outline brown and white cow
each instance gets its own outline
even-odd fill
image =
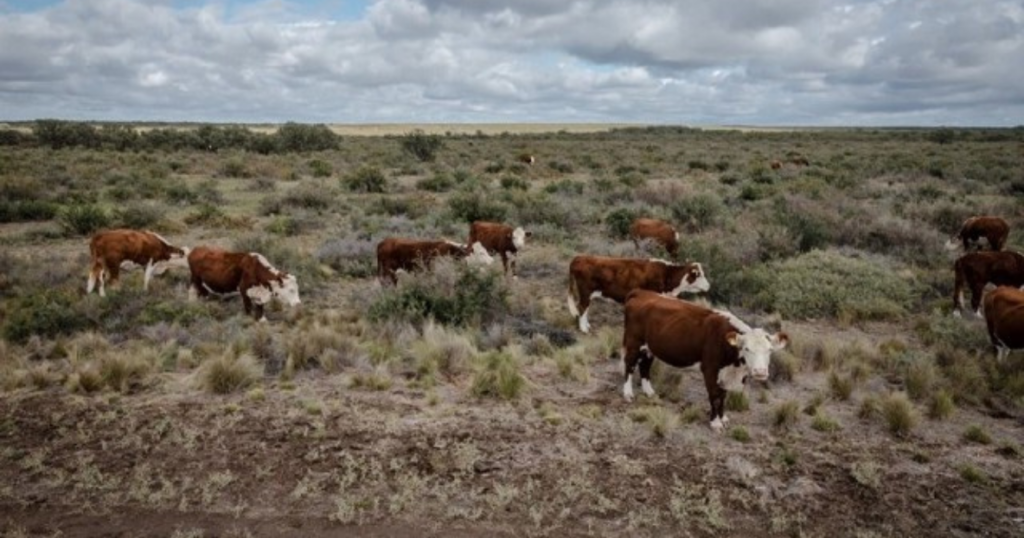
[[[967,219],[956,234],[952,235],[946,245],[947,250],[955,250],[962,247],[965,251],[970,251],[971,247],[976,246],[978,250],[982,250],[981,238],[987,239],[988,250],[999,251],[1003,249],[1009,234],[1009,226],[1005,220],[999,217],[987,216],[975,216]]]
[[[673,296],[686,292],[694,293],[707,291],[710,286],[700,263],[676,264],[663,260],[601,257],[581,255],[576,257],[570,262],[569,280],[568,307],[573,316],[577,318],[580,331],[589,333],[588,309],[593,298],[606,298],[621,304],[633,289],[642,289]]]
[[[524,164],[532,166],[536,161],[534,155],[530,154],[522,154],[518,157],[518,161]]]
[[[786,333],[771,334],[760,328],[752,328],[727,312],[715,311],[690,302],[665,297],[656,293],[643,290],[634,290],[627,296],[622,347],[624,378],[623,395],[627,401],[633,400],[632,373],[639,363],[642,391],[649,396],[655,395],[650,380],[650,371],[655,357],[668,365],[681,368],[699,364],[704,380],[711,406],[710,423],[713,430],[720,432],[728,421],[724,413],[724,402],[727,391],[742,391],[745,378],[750,375],[759,380],[768,379],[771,353],[785,347],[789,339]]]
[[[146,291],[153,275],[162,273],[166,268],[174,266],[185,267],[188,248],[174,246],[161,236],[153,232],[124,229],[100,231],[91,238],[90,245],[91,265],[87,285],[87,295],[94,290],[98,280],[100,296],[105,296],[105,284],[108,279],[112,285],[117,283],[122,265],[129,262],[145,268],[143,286]]]
[[[241,295],[246,314],[253,314],[256,319],[265,322],[264,307],[275,297],[288,306],[293,307],[301,304],[297,279],[294,275],[280,271],[273,267],[263,255],[253,252],[233,252],[211,247],[196,247],[188,254],[188,262],[191,273],[191,287],[189,293],[189,300],[195,300],[197,296],[206,297],[211,294],[224,295],[237,293]]]
[[[516,260],[519,250],[525,246],[526,239],[532,235],[521,227],[513,228],[505,224],[481,221],[476,221],[471,224],[469,237],[467,243],[471,245],[479,243],[491,254],[500,254],[505,272],[507,273],[511,264],[512,274],[516,278]]]
[[[397,283],[397,271],[402,270],[410,272],[422,268],[428,268],[434,259],[445,256],[460,259],[465,259],[468,263],[478,265],[488,265],[493,263],[493,259],[482,245],[477,242],[469,246],[450,241],[423,240],[388,237],[381,241],[377,247],[378,278],[383,282],[387,279],[393,283]]]
[[[637,218],[631,224],[629,230],[629,235],[638,249],[640,240],[650,239],[663,246],[670,255],[674,257],[677,255],[679,244],[679,233],[669,224],[660,220],[648,218]]]
[[[990,283],[999,286],[1008,286],[1019,287],[1024,286],[1024,255],[1010,251],[982,251],[965,254],[954,262],[955,280],[953,297],[954,305],[953,315],[960,318],[963,307],[965,286],[969,288],[972,294],[971,303],[972,309],[977,315],[981,315],[980,307],[982,299],[982,293],[986,285]]]
[[[990,340],[997,353],[997,360],[1001,361],[1013,350],[1024,349],[1024,292],[1014,287],[1007,287],[1003,286],[987,293],[984,299],[984,315]]]
[[[777,160],[773,160],[771,161],[770,161],[769,165],[772,170],[779,170],[781,169],[783,164],[781,161]]]

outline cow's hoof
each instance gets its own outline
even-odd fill
[[[954,318],[961,318],[962,316],[959,310],[954,310],[952,314]]]
[[[715,433],[722,433],[726,427],[724,423],[721,419],[717,418],[715,420],[711,421],[710,425],[712,429]]]

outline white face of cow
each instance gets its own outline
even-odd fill
[[[282,283],[279,283],[275,280],[271,281],[271,288],[273,295],[286,305],[292,307],[299,305],[301,302],[296,276],[288,274],[284,277]]]
[[[788,336],[784,333],[770,334],[759,327],[747,333],[730,332],[728,338],[729,344],[739,349],[740,358],[755,379],[764,380],[768,378],[771,353],[784,348],[788,342]]]
[[[962,247],[962,242],[958,235],[953,235],[945,244],[945,248],[950,251],[955,251]]]
[[[684,292],[693,293],[705,292],[709,290],[710,284],[705,275],[702,266],[698,263],[694,263],[692,268],[684,275],[677,287],[669,292],[670,295],[674,296]]]
[[[471,251],[466,260],[467,264],[479,266],[489,265],[494,262],[494,258],[489,254],[484,246],[479,242],[474,242],[471,247]]]
[[[522,249],[525,245],[527,234],[525,230],[521,227],[517,227],[513,232],[512,237],[512,242],[516,249]]]

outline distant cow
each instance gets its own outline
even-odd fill
[[[580,330],[585,333],[589,332],[588,310],[593,298],[603,297],[622,304],[631,290],[642,289],[673,296],[685,292],[706,292],[710,286],[700,263],[676,264],[662,260],[655,260],[601,257],[580,255],[571,260],[569,275],[568,307],[573,316],[577,318]]]
[[[412,271],[422,268],[429,267],[433,260],[439,257],[450,257],[458,259],[466,259],[468,263],[483,265],[490,265],[494,260],[480,243],[473,243],[471,247],[450,241],[442,241],[407,239],[388,237],[381,241],[377,247],[378,277],[382,282],[386,279],[396,284],[398,270]]]
[[[711,405],[710,426],[717,432],[723,429],[728,420],[724,413],[724,402],[727,391],[741,391],[747,374],[759,380],[768,379],[771,352],[784,348],[789,339],[785,333],[770,334],[760,328],[753,329],[730,314],[716,311],[685,301],[669,298],[644,290],[633,290],[626,300],[622,353],[625,383],[623,387],[623,394],[627,401],[633,400],[632,373],[639,363],[642,391],[649,396],[655,395],[649,379],[654,358],[676,367],[687,367],[699,363]]]
[[[296,276],[275,269],[263,255],[253,252],[232,252],[210,247],[196,247],[188,255],[192,286],[189,293],[190,300],[194,300],[196,295],[207,298],[211,293],[221,295],[237,293],[241,295],[246,314],[251,314],[260,321],[265,321],[264,306],[274,298],[291,307],[301,304]]]
[[[771,160],[769,164],[771,169],[774,170],[778,170],[782,168],[782,162],[777,160]]]
[[[669,254],[674,257],[677,255],[679,244],[679,234],[671,225],[661,220],[646,218],[637,218],[631,224],[629,230],[629,235],[638,249],[640,240],[651,239],[664,247]]]
[[[530,154],[521,154],[518,158],[519,162],[532,166],[536,161],[535,157]]]
[[[1009,234],[1009,227],[1006,221],[1000,217],[986,216],[976,216],[966,220],[956,234],[952,235],[946,245],[947,250],[955,250],[961,247],[966,251],[970,251],[971,247],[975,246],[980,250],[982,237],[987,240],[989,250],[998,251],[1002,250]]]
[[[187,248],[173,246],[160,235],[150,231],[141,231],[125,229],[101,231],[92,237],[90,243],[91,265],[87,285],[87,294],[93,291],[98,280],[100,296],[105,296],[105,284],[108,278],[112,285],[118,281],[122,263],[129,262],[145,267],[143,287],[146,291],[154,273],[158,274],[170,266],[184,266]]]
[[[990,340],[997,353],[997,360],[1001,361],[1005,357],[1013,350],[1024,349],[1024,292],[1014,287],[999,287],[985,295],[984,302],[984,315]]]
[[[532,236],[532,232],[527,232],[521,227],[513,228],[504,224],[481,221],[471,223],[469,237],[467,243],[471,245],[479,243],[491,254],[500,254],[506,274],[511,264],[512,276],[516,277],[516,260],[519,250],[525,246],[526,239]]]
[[[1024,255],[1016,252],[1006,251],[993,252],[989,251],[967,253],[954,262],[955,275],[954,296],[954,316],[960,317],[963,306],[965,285],[971,290],[972,296],[971,303],[972,309],[977,315],[981,315],[980,308],[984,287],[989,283],[999,286],[1007,286],[1020,287],[1024,284]]]

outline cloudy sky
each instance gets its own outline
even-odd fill
[[[86,0],[0,0],[0,120],[51,119],[367,123],[392,122],[619,122],[665,124],[838,125],[1024,125],[1024,0]]]

